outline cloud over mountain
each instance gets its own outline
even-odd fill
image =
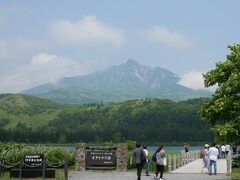
[[[159,26],[155,26],[147,30],[141,31],[140,33],[145,39],[147,41],[150,43],[158,45],[166,45],[170,47],[174,48],[178,50],[187,50],[192,48],[193,46],[193,44],[189,38],[182,34],[178,32],[169,30],[168,28],[163,27]]]
[[[55,83],[59,79],[63,77],[73,76],[86,74],[90,68],[87,68],[81,64],[71,59],[60,57],[56,55],[47,53],[41,53],[33,56],[31,62],[18,67],[18,68],[14,69],[0,78],[0,91],[11,92],[18,92],[26,88],[30,88],[37,85],[48,82]]]
[[[190,72],[185,74],[181,76],[181,78],[179,82],[177,83],[181,85],[195,90],[204,89],[204,82],[202,74],[204,72],[198,71],[192,71]]]

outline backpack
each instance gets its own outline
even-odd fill
[[[141,153],[141,163],[145,163],[146,161],[146,156],[144,150],[142,150]]]
[[[152,157],[152,161],[156,162],[157,160],[156,153],[154,153]]]

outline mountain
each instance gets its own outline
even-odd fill
[[[118,66],[113,66],[104,71],[97,72],[83,76],[69,77],[62,78],[57,84],[44,84],[22,92],[23,93],[50,99],[56,102],[72,104],[96,103],[105,102],[103,103],[114,102],[118,102],[132,99],[153,98],[159,98],[170,99],[176,101],[205,96],[209,96],[211,92],[205,91],[198,91],[179,85],[178,82],[180,78],[173,73],[166,69],[158,67],[154,68],[140,65],[135,61],[130,58],[126,63]]]

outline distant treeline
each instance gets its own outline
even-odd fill
[[[202,102],[207,99],[201,98],[181,102],[174,102],[170,100],[149,99],[141,100],[133,100],[120,103],[109,104],[105,105],[101,104],[96,104],[81,106],[79,109],[75,107],[64,110],[53,120],[49,121],[46,125],[42,125],[37,128],[33,128],[24,123],[19,122],[15,128],[4,128],[0,127],[0,141],[13,141],[31,143],[64,143],[87,142],[102,142],[106,141],[119,142],[124,142],[128,139],[151,144],[158,142],[168,143],[175,142],[201,142],[213,140],[213,137],[208,128],[200,119],[199,113]]]

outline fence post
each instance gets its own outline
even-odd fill
[[[182,168],[184,161],[184,154],[182,152],[181,155],[180,154],[181,158],[180,164]]]
[[[187,152],[187,156],[188,160],[187,158],[187,163],[190,163],[191,161],[191,157],[190,159],[191,153],[192,152]]]
[[[45,179],[45,175],[46,165],[45,159],[43,159],[42,164],[43,162],[43,166],[42,169],[43,167],[42,172],[42,179]]]
[[[231,173],[232,167],[232,161],[231,152],[229,152],[226,158],[227,164],[227,173]]]
[[[169,173],[170,173],[172,169],[171,164],[172,166],[172,156],[169,156],[168,159],[168,169]]]
[[[187,152],[183,152],[184,160],[184,164],[185,166],[188,162],[188,156]]]
[[[20,161],[19,170],[19,178],[22,179],[22,160]]]
[[[176,155],[174,155],[173,158],[173,169],[176,170]]]
[[[181,167],[180,166],[181,157],[180,154],[177,154],[177,168]]]
[[[68,180],[68,160],[66,159],[65,158],[64,169],[65,180]]]

